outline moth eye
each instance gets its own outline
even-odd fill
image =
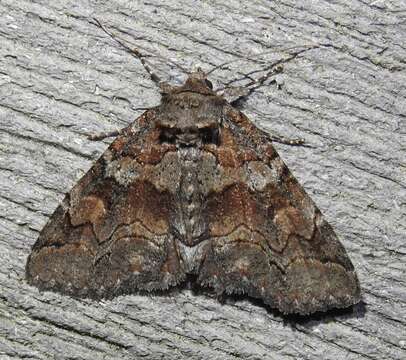
[[[214,144],[218,146],[220,141],[219,134],[219,130],[216,128],[205,128],[200,130],[202,142],[205,144]]]
[[[213,89],[213,85],[212,82],[206,79],[205,80],[205,84],[212,90]]]
[[[176,135],[173,129],[172,129],[162,128],[159,137],[159,142],[161,143],[165,143],[174,144],[176,140]]]

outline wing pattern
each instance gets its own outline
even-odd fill
[[[188,274],[195,274],[199,285],[214,288],[217,293],[243,293],[259,299],[283,312],[305,314],[350,306],[360,300],[360,286],[352,264],[339,240],[316,206],[280,158],[267,135],[254,126],[245,116],[212,91],[204,76],[200,72],[191,74],[184,85],[168,90],[159,106],[147,111],[117,137],[102,156],[64,199],[40,234],[27,261],[26,272],[28,281],[42,289],[52,290],[79,297],[107,298],[140,290],[166,289],[183,282]]]

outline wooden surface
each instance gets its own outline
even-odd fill
[[[406,359],[406,80],[406,5],[404,1],[365,0],[311,1],[127,1],[32,1],[0,0],[0,359],[378,359]],[[210,295],[180,289],[163,296],[133,295],[102,302],[80,301],[48,292],[42,293],[26,284],[23,273],[26,259],[41,229],[63,196],[108,146],[108,142],[90,142],[86,135],[123,127],[142,113],[141,109],[159,103],[159,92],[138,62],[91,23],[93,16],[147,53],[155,55],[150,61],[163,78],[175,83],[184,79],[179,69],[168,64],[166,58],[189,69],[200,64],[205,71],[225,61],[240,60],[210,75],[216,86],[231,80],[244,79],[244,74],[261,75],[260,69],[282,60],[285,70],[277,76],[278,85],[269,83],[252,94],[246,103],[244,112],[259,126],[273,133],[292,138],[303,137],[311,148],[276,145],[280,154],[335,228],[357,269],[363,290],[363,303],[349,310],[304,318],[286,318],[256,302],[245,299],[229,299],[223,304]],[[317,46],[296,56],[292,55],[306,45]]]

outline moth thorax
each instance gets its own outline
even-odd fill
[[[160,128],[160,135],[159,139],[160,143],[174,144],[181,148],[182,147],[198,147],[202,146],[206,144],[210,144],[219,145],[219,131],[218,127],[214,126],[208,126],[200,127],[196,126],[180,127],[176,126],[170,127],[164,127],[166,126]]]
[[[200,242],[205,229],[204,222],[202,216],[202,210],[203,204],[202,202],[203,196],[201,187],[199,183],[199,171],[200,159],[202,151],[196,148],[191,147],[189,148],[183,148],[179,150],[179,154],[182,164],[181,173],[181,178],[177,192],[177,196],[180,206],[175,216],[177,220],[175,222],[181,240],[185,245],[192,246]]]

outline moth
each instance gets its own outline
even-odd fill
[[[215,91],[206,74],[200,70],[190,73],[182,86],[162,86],[162,103],[146,111],[120,133],[103,154],[65,197],[40,233],[26,264],[26,276],[29,283],[43,290],[55,291],[75,297],[106,298],[142,291],[164,290],[183,283],[191,275],[199,286],[210,288],[219,294],[247,294],[286,314],[305,314],[350,306],[360,301],[360,285],[352,263],[332,228],[278,155],[268,134],[260,130],[241,112]],[[133,50],[155,82],[160,82],[137,50]]]

